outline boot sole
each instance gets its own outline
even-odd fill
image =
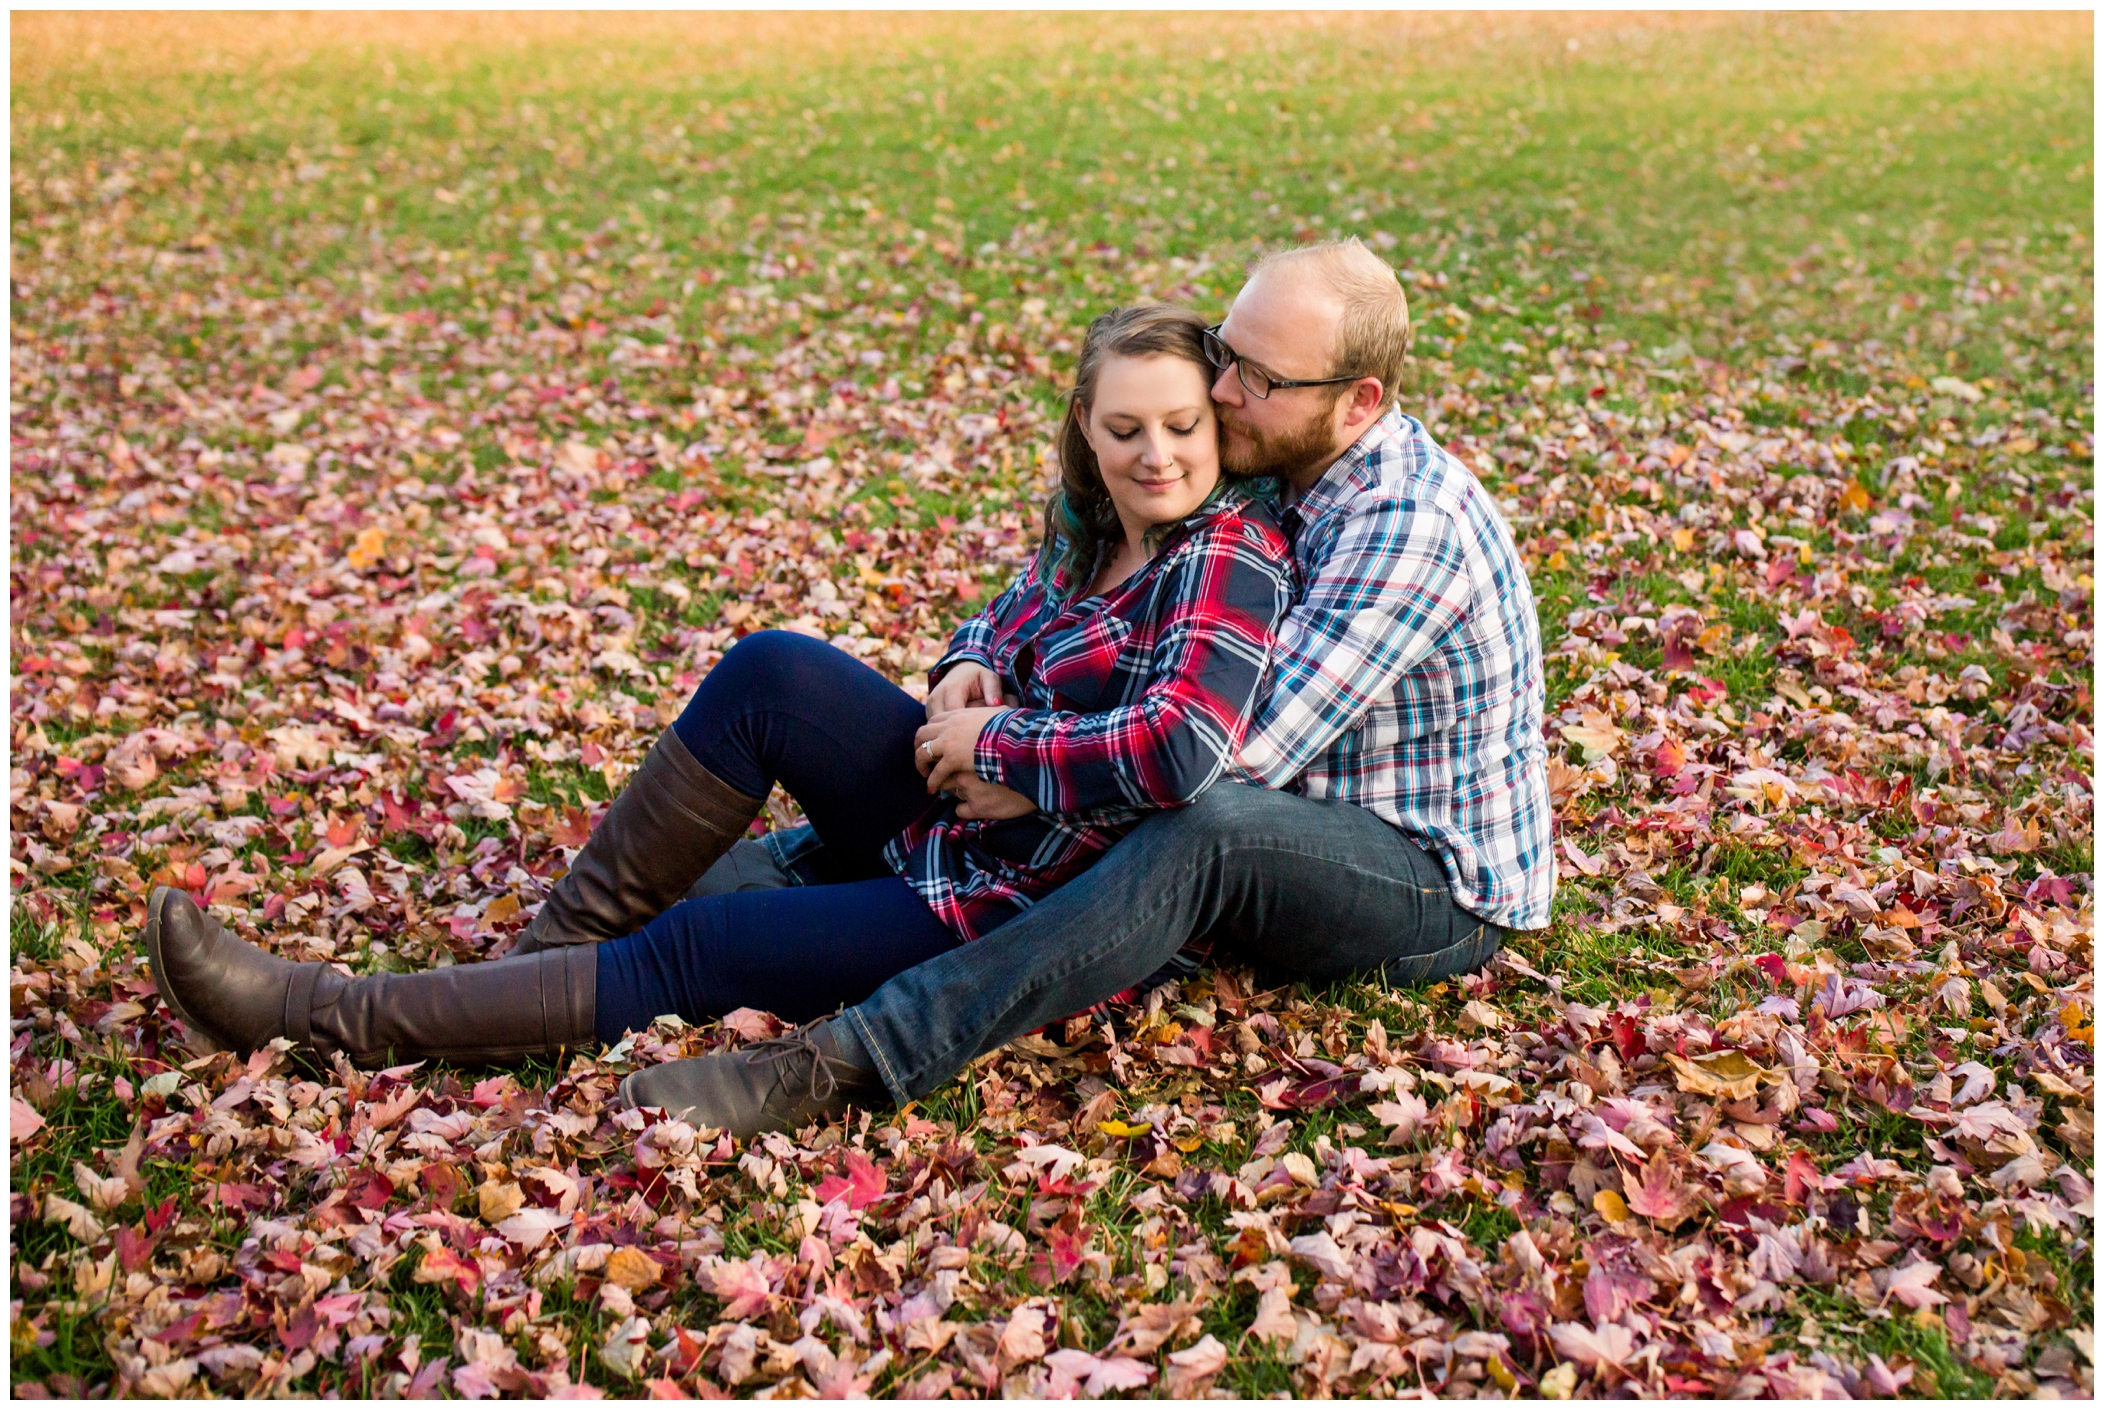
[[[176,888],[163,885],[154,888],[150,895],[145,936],[145,942],[153,972],[157,991],[207,1053],[228,1050],[228,1045],[207,1027],[194,1017],[173,992],[164,960],[161,941],[161,916],[163,899]]]

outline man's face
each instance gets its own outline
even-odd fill
[[[1221,419],[1221,466],[1231,473],[1276,476],[1300,486],[1340,453],[1337,406],[1350,385],[1275,389],[1263,400],[1251,395],[1231,366],[1216,376],[1211,391]],[[1294,380],[1331,376],[1341,311],[1333,295],[1304,281],[1259,275],[1242,290],[1220,332],[1221,339],[1246,361],[1279,379]]]

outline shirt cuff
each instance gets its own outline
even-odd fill
[[[982,728],[975,744],[973,772],[984,782],[1008,786],[1008,774],[1003,753],[1004,727],[1009,718],[1021,712],[1010,708],[990,718]]]

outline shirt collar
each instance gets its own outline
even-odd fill
[[[1411,427],[1399,407],[1392,407],[1339,456],[1308,491],[1292,504],[1303,524],[1312,523],[1356,493],[1369,487],[1378,476],[1370,467],[1374,457],[1388,445],[1408,437]]]

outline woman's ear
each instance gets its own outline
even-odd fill
[[[1084,439],[1100,461],[1102,454],[1092,422],[1091,410],[1088,404],[1077,401],[1074,406],[1077,425]]]

